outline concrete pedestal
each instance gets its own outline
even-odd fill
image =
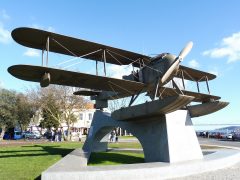
[[[108,135],[114,127],[119,127],[126,130],[132,134],[138,139],[142,146],[145,158],[145,162],[171,162],[169,163],[180,162],[190,160],[202,159],[203,157],[201,149],[196,136],[195,132],[193,128],[191,119],[187,110],[180,110],[164,115],[136,121],[120,121],[112,119],[110,114],[105,112],[100,111],[96,111],[94,115],[89,133],[84,145],[83,148],[84,151],[89,153],[93,152],[106,151],[108,142]]]
[[[220,149],[214,150],[212,149],[207,151],[203,160],[190,161],[186,161],[181,163],[173,163],[169,165],[169,163],[162,162],[148,163],[132,164],[118,165],[96,166],[87,166],[87,154],[78,149],[69,154],[43,172],[41,178],[43,180],[98,180],[121,180],[125,179],[130,180],[146,180],[165,179],[169,179],[187,176],[206,172],[213,171],[220,169],[226,168],[232,166],[240,161],[240,155],[239,150],[227,149]],[[233,176],[238,180],[237,176]]]

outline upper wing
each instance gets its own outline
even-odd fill
[[[179,68],[178,73],[177,71],[176,77],[182,78],[182,74],[183,76],[183,78],[189,80],[198,82],[201,81],[205,81],[207,76],[208,81],[209,80],[212,80],[216,78],[216,75],[212,74],[202,71],[194,69],[180,65]]]
[[[50,84],[64,85],[69,86],[86,88],[99,90],[110,91],[116,92],[122,94],[128,94],[128,96],[133,95],[142,90],[145,89],[145,84],[138,82],[131,81],[127,80],[111,78],[107,77],[93,75],[82,73],[64,70],[51,68],[47,67],[27,65],[15,65],[8,68],[9,73],[17,78],[24,80],[36,82],[40,82],[42,77],[45,73],[50,73]]]
[[[106,62],[108,63],[120,65],[127,65],[131,63],[138,68],[139,64],[136,60],[138,59],[144,61],[145,64],[149,61],[150,57],[140,54],[120,49],[100,44],[71,37],[66,36],[54,33],[36,29],[23,27],[21,28],[17,28],[12,31],[12,36],[14,40],[20,44],[28,47],[42,50],[46,50],[46,43],[49,36],[49,51],[68,55],[80,57],[84,55],[89,54],[83,58],[101,61],[103,60],[103,52],[105,49]]]

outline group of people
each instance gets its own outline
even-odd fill
[[[109,141],[112,142],[118,142],[118,138],[117,134],[115,130],[111,131],[111,133],[109,135]]]
[[[59,142],[63,141],[62,140],[63,133],[62,130],[51,130],[51,134],[49,139],[52,141]]]

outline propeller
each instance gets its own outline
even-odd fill
[[[187,43],[187,44],[182,50],[176,58],[175,60],[170,67],[165,73],[162,77],[161,79],[161,83],[164,84],[169,78],[178,66],[180,63],[187,55],[191,50],[193,45],[193,42],[191,41]]]
[[[181,59],[181,61],[186,57],[191,50],[193,46],[193,42],[192,41],[188,42],[188,43],[182,50],[179,54],[179,56],[177,58]]]

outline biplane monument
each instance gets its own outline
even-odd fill
[[[17,78],[28,81],[39,82],[42,87],[46,87],[50,84],[53,84],[85,88],[73,94],[77,95],[90,96],[92,100],[96,100],[96,110],[88,136],[82,149],[89,153],[99,151],[107,151],[107,135],[114,127],[121,127],[137,137],[142,146],[146,162],[179,162],[188,160],[201,159],[203,156],[194,130],[192,124],[192,118],[209,114],[217,111],[228,105],[228,102],[220,101],[220,97],[210,93],[209,82],[217,77],[212,74],[183,66],[181,62],[191,50],[193,43],[189,42],[177,56],[169,53],[163,53],[153,57],[148,56],[100,44],[79,39],[41,30],[23,27],[12,30],[12,36],[15,41],[20,44],[27,47],[38,49],[42,51],[42,63],[40,66],[26,65],[14,65],[8,68],[9,73]],[[96,75],[59,69],[48,67],[48,53],[51,52],[92,60],[96,62]],[[106,63],[118,65],[131,65],[134,69],[120,79],[108,77],[106,75]],[[130,98],[128,107],[123,107],[111,113],[104,112],[102,108],[107,108],[109,100],[124,98],[129,96]],[[143,93],[149,97],[149,101],[141,104],[134,105],[135,100]],[[197,92],[187,90],[185,84],[185,80],[196,82]],[[205,83],[208,91],[207,93],[200,92],[199,83]],[[103,62],[104,71],[104,75],[100,77],[98,65]],[[181,81],[182,85],[176,82],[176,78]],[[166,86],[167,82],[171,82],[171,86]]]

